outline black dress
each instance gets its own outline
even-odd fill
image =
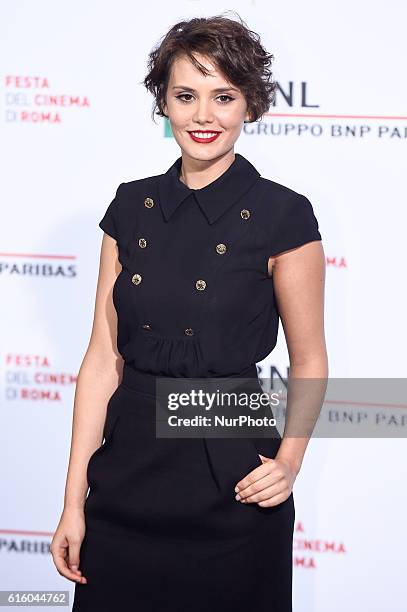
[[[321,237],[311,203],[305,196],[262,176],[246,158],[236,153],[234,162],[220,177],[200,190],[192,190],[179,180],[181,157],[163,174],[120,184],[99,226],[117,241],[121,271],[114,285],[113,298],[118,317],[117,346],[125,362],[122,381],[108,402],[103,444],[90,457],[87,473],[90,490],[85,503],[86,531],[80,554],[80,568],[88,583],[75,585],[73,612],[110,612],[134,610],[138,612],[292,612],[292,542],[295,511],[293,495],[277,506],[267,507],[235,501],[235,484],[261,463],[258,453],[274,458],[278,450],[281,438],[159,438],[155,432],[155,377],[257,377],[256,363],[267,357],[276,344],[279,316],[274,298],[272,277],[268,276],[268,257]]]

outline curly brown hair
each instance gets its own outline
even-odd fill
[[[152,116],[153,121],[155,114],[167,117],[163,111],[163,105],[165,101],[171,68],[175,58],[185,54],[203,75],[209,74],[208,70],[193,56],[195,52],[212,60],[229,82],[240,89],[245,97],[251,122],[257,121],[268,110],[275,100],[276,83],[272,79],[271,66],[274,56],[268,53],[260,42],[260,36],[249,28],[237,13],[238,21],[225,17],[223,13],[212,17],[201,17],[179,22],[172,26],[150,53],[148,57],[148,74],[141,82],[154,97]]]

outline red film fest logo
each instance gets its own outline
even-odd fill
[[[306,531],[302,522],[297,521],[294,528],[293,551],[293,563],[294,567],[306,569],[317,569],[319,560],[323,557],[332,556],[345,556],[347,551],[343,542],[329,539],[314,537],[310,537],[306,535]]]
[[[5,363],[6,367],[5,376],[5,399],[9,401],[26,401],[31,402],[40,401],[52,403],[64,402],[63,389],[69,389],[76,385],[77,375],[55,370],[47,356],[39,355],[17,355],[9,353],[5,357]]]
[[[86,95],[52,91],[48,78],[42,76],[6,75],[4,80],[5,96],[5,119],[6,123],[53,124],[62,124],[66,113],[73,109],[81,110],[90,108],[90,101]]]

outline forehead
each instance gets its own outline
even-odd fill
[[[182,55],[175,58],[173,62],[170,77],[170,81],[171,85],[190,85],[191,83],[214,86],[221,84],[226,86],[228,83],[225,76],[219,70],[211,58],[195,53],[194,56],[210,73],[209,75],[205,75],[200,72],[186,55]]]

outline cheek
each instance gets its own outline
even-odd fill
[[[167,108],[168,112],[167,114],[171,117],[171,126],[174,131],[179,130],[183,130],[188,123],[190,119],[191,111],[185,107],[181,106],[177,103],[169,103]]]
[[[179,118],[175,118],[171,115],[171,121],[170,123],[173,136],[175,140],[179,146],[184,145],[186,141],[186,137],[190,138],[189,137],[185,130],[188,123],[185,119],[181,121]]]
[[[223,126],[228,130],[233,131],[240,132],[245,118],[245,111],[240,106],[229,110],[225,110],[220,117]]]

